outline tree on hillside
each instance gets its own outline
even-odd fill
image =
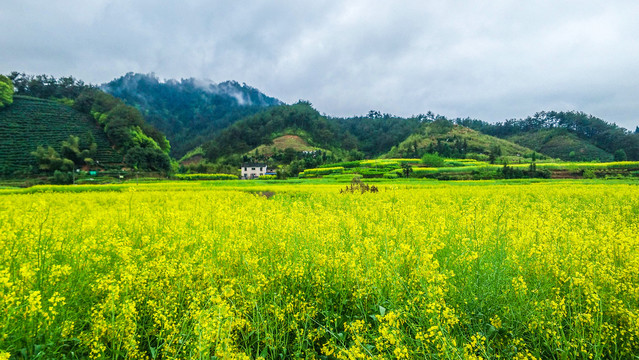
[[[614,161],[625,161],[627,160],[627,156],[626,152],[622,149],[619,149],[615,151],[614,156]]]
[[[489,162],[492,164],[494,164],[497,159],[502,155],[502,150],[500,145],[496,144],[495,144],[491,146],[490,151],[489,158]]]
[[[38,75],[34,76],[14,71],[9,76],[15,86],[16,94],[36,97],[46,99],[60,99],[65,98],[70,99],[74,99],[78,97],[80,93],[91,86],[85,85],[83,81],[77,80],[71,76],[56,79],[55,77],[46,75]]]
[[[425,166],[438,168],[436,167],[444,167],[446,163],[445,162],[444,158],[441,157],[437,154],[435,154],[427,153],[422,156],[421,161]]]
[[[79,136],[70,135],[68,139],[62,142],[61,153],[63,157],[72,161],[75,166],[92,165],[93,161],[92,157],[95,155],[97,148],[97,144],[93,140],[92,136],[87,140],[81,141]]]
[[[38,146],[36,151],[30,153],[37,158],[39,164],[39,168],[42,170],[52,172],[59,170],[66,171],[73,171],[74,164],[72,160],[61,157],[57,151],[53,147],[49,146],[46,149],[42,146]]]
[[[7,77],[3,75],[0,75],[0,108],[11,105],[13,103],[13,99],[14,89],[12,81]]]
[[[409,178],[413,171],[412,165],[411,165],[407,163],[403,163],[401,164],[402,172],[405,178]]]

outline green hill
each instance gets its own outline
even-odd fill
[[[532,154],[533,150],[506,140],[484,134],[466,127],[458,125],[444,118],[441,118],[431,122],[424,122],[420,128],[386,154],[384,158],[419,158],[426,153],[437,153],[444,157],[457,158],[472,157],[486,160],[491,154],[497,157],[501,156],[512,157],[528,156]]]
[[[579,137],[575,134],[561,129],[550,129],[548,130],[541,130],[534,132],[530,132],[507,136],[506,139],[515,143],[535,150],[548,156],[568,161],[589,161],[596,159],[603,161],[613,161],[614,155],[606,151]]]
[[[98,161],[102,166],[122,162],[122,156],[117,154],[113,149],[103,130],[92,120],[85,115],[69,107],[54,101],[15,95],[13,104],[0,110],[0,155],[0,175],[26,174],[38,168],[38,163],[32,153],[39,145],[55,147],[59,152],[60,143],[65,140],[71,135],[82,137],[86,136],[90,133],[98,147],[94,160]]]
[[[203,145],[206,158],[211,161],[224,161],[239,162],[242,155],[260,150],[262,157],[266,153],[277,149],[276,139],[280,146],[286,148],[288,143],[289,147],[304,151],[301,147],[315,149],[321,148],[331,151],[341,152],[344,139],[352,136],[348,134],[340,134],[340,130],[336,122],[330,121],[320,114],[307,103],[300,102],[293,105],[284,105],[272,107],[259,113],[241,120],[223,130],[210,141]]]
[[[457,123],[487,134],[513,141],[521,145],[526,146],[552,157],[556,157],[568,161],[606,161],[614,158],[618,160],[639,160],[639,132],[631,132],[612,123],[608,123],[601,119],[578,111],[561,112],[551,111],[542,111],[524,119],[513,119],[494,124],[472,119],[458,119]]]

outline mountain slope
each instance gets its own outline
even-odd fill
[[[436,120],[424,122],[420,128],[386,154],[386,158],[404,157],[402,158],[419,157],[426,153],[438,153],[444,157],[462,158],[468,156],[487,156],[491,154],[495,156],[524,156],[529,155],[534,151],[506,140],[487,135],[463,126],[458,125],[444,118],[440,118]]]
[[[342,152],[342,140],[350,135],[340,133],[338,126],[321,115],[307,103],[300,102],[293,105],[284,105],[271,108],[237,122],[222,131],[203,146],[207,158],[211,161],[215,161],[245,154],[263,145],[273,145],[275,139],[288,135],[295,135],[312,147],[320,148],[338,152]]]
[[[534,132],[529,132],[507,136],[505,139],[537,151],[548,156],[569,161],[590,161],[596,159],[603,161],[613,161],[614,155],[598,147],[583,139],[579,138],[576,134],[560,129],[550,129],[548,130],[541,130]]]
[[[207,141],[220,131],[240,119],[258,112],[270,106],[283,104],[278,100],[268,96],[249,86],[230,81],[216,84],[191,78],[189,79],[161,81],[152,74],[139,74],[129,73],[102,86],[103,90],[121,99],[140,110],[147,121],[164,133],[172,144],[171,154],[178,158]]]
[[[94,159],[104,165],[122,163],[122,156],[117,154],[114,150],[104,131],[89,117],[69,107],[54,101],[22,96],[14,96],[13,104],[0,110],[0,155],[0,175],[25,174],[38,168],[38,161],[30,154],[39,146],[51,146],[59,150],[60,143],[72,135],[83,138],[91,134],[97,146],[97,151]]]
[[[602,160],[608,160],[621,151],[627,155],[628,160],[639,160],[639,134],[630,132],[612,123],[608,123],[596,117],[578,111],[562,112],[548,111],[550,112],[539,112],[525,119],[514,119],[499,123],[493,124],[478,120],[465,119],[456,121],[458,124],[469,127],[490,135],[512,140],[522,145],[528,146],[549,156],[556,157],[569,161],[579,160],[583,161]]]

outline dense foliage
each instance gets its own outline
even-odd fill
[[[453,359],[633,359],[639,352],[639,275],[639,194],[634,185],[614,184],[553,183],[509,186],[481,183],[434,185],[421,182],[402,187],[377,183],[380,192],[339,194],[342,185],[302,185],[227,181],[220,184],[186,182],[131,186],[45,187],[41,193],[8,195],[0,190],[0,331],[0,358],[61,359]],[[275,193],[271,198],[258,195],[267,190]]]
[[[178,158],[200,145],[220,131],[240,119],[260,111],[269,106],[282,104],[279,100],[265,95],[254,88],[231,81],[215,84],[194,79],[171,80],[163,82],[152,74],[139,74],[129,73],[102,86],[105,91],[123,100],[128,104],[137,108],[143,113],[146,120],[165,134],[172,144],[172,155]]]
[[[356,141],[355,148],[363,153],[365,157],[370,158],[379,156],[385,153],[405,139],[419,128],[420,124],[424,121],[423,117],[400,118],[389,114],[382,114],[376,111],[370,111],[367,116],[346,118],[338,118],[330,119],[337,122],[341,130],[352,135]],[[346,143],[341,146],[346,148],[354,146],[352,144]]]
[[[0,108],[2,108],[10,105],[13,103],[14,87],[11,80],[5,76],[0,74]]]
[[[94,141],[93,135],[89,132],[81,140],[79,136],[69,135],[68,139],[61,142],[61,155],[51,146],[47,146],[46,150],[43,146],[38,146],[36,151],[30,153],[38,159],[39,169],[49,172],[62,171],[75,171],[77,167],[94,165],[93,157],[98,149],[97,145]]]
[[[79,111],[89,114],[98,122],[113,145],[124,157],[124,162],[137,169],[166,171],[170,170],[170,159],[168,155],[170,148],[169,142],[163,134],[145,121],[139,111],[111,95],[96,89],[89,89],[82,92],[75,101],[75,108]]]

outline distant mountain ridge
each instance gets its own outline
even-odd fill
[[[59,151],[61,144],[70,135],[79,136],[93,132],[77,128],[61,137],[55,134],[57,127],[83,126],[87,117],[105,133],[94,135],[98,150],[93,158],[102,164],[117,163],[135,168],[168,170],[170,166],[168,152],[175,160],[188,153],[180,162],[234,170],[243,161],[270,161],[270,165],[289,165],[291,174],[329,162],[349,161],[382,157],[420,158],[427,153],[436,153],[447,158],[473,158],[511,162],[537,155],[569,161],[639,160],[639,127],[633,132],[582,112],[540,112],[526,118],[494,123],[473,119],[450,119],[430,112],[406,118],[371,111],[366,115],[347,118],[332,117],[320,114],[307,100],[288,105],[247,85],[232,81],[217,83],[192,78],[179,80],[160,80],[155,75],[129,73],[100,87],[104,92],[71,77],[57,79],[46,75],[33,76],[14,72],[7,76],[13,83],[17,103],[7,105],[0,112],[0,132],[4,131],[5,151],[0,153],[0,174],[28,173],[38,165],[32,153],[34,145],[51,146]],[[34,143],[26,137],[40,118],[43,124],[57,124],[43,130]],[[69,109],[79,113],[70,115]],[[104,141],[105,134],[110,144]]]
[[[172,144],[172,155],[178,158],[194,148],[201,145],[223,129],[240,119],[256,113],[268,107],[284,104],[280,100],[266,95],[253,87],[233,81],[227,81],[217,84],[210,81],[191,78],[187,79],[162,81],[153,74],[143,74],[129,73],[101,86],[103,90],[123,100],[141,111],[146,120],[164,133]]]

